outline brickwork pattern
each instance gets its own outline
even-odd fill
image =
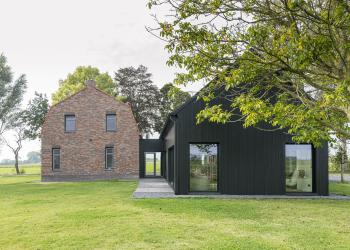
[[[97,89],[93,84],[89,83],[85,88],[76,94],[57,104],[52,106],[46,117],[42,130],[42,181],[49,181],[95,180],[102,179],[131,178],[138,178],[139,174],[139,134],[137,126],[129,104],[120,102]],[[65,132],[64,125],[64,115],[74,113],[76,118],[76,131],[72,133]],[[114,160],[113,167],[110,171],[105,169],[105,146],[114,146]],[[117,128],[115,132],[106,132],[106,113],[116,112]],[[60,169],[52,171],[52,148],[59,147],[61,152]]]

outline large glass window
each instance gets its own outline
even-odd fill
[[[145,161],[146,171],[145,175],[148,176],[160,176],[161,174],[161,153],[159,152],[156,152],[152,153],[145,153]]]
[[[218,164],[217,160],[218,152],[218,144],[190,144],[190,192],[203,191],[217,191],[217,172]]]
[[[285,165],[286,187],[286,192],[312,192],[313,190],[312,155],[312,145],[307,145],[287,144],[285,147]]]
[[[60,168],[60,150],[59,148],[56,148],[52,149],[52,169],[55,170],[59,170]]]
[[[113,165],[114,153],[114,147],[106,147],[105,150],[105,169],[112,169]]]
[[[65,132],[74,132],[76,129],[76,122],[75,115],[65,115]]]
[[[116,114],[107,114],[106,117],[106,130],[109,131],[116,131]]]

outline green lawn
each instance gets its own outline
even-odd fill
[[[203,199],[132,199],[131,195],[136,187],[137,182],[117,181],[70,183],[39,183],[40,176],[31,176],[0,176],[0,249],[156,249],[160,248],[181,249],[191,248],[196,249],[338,249],[347,249],[350,245],[350,222],[349,218],[350,201],[320,200],[247,200]]]
[[[23,174],[40,174],[41,169],[40,168],[40,164],[28,164],[24,165],[19,165],[20,171],[23,171]],[[14,166],[0,165],[0,175],[11,175],[16,174],[16,171]]]
[[[345,195],[350,196],[350,183],[337,183],[331,182],[329,185],[330,194],[331,193],[342,195]]]

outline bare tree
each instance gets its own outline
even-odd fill
[[[19,113],[17,114],[11,118],[11,122],[9,122],[9,123],[14,134],[13,143],[10,143],[2,134],[0,138],[4,141],[8,148],[10,148],[14,155],[15,160],[15,164],[16,174],[20,174],[19,166],[18,161],[19,163],[19,153],[22,148],[23,144],[22,146],[23,141],[27,138],[26,133],[26,131],[24,123],[21,118],[23,113]]]

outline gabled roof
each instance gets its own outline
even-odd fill
[[[206,89],[207,89],[210,84],[211,83],[215,81],[211,81],[211,82],[207,84],[202,88],[194,95],[188,100],[183,104],[180,106],[175,110],[169,114],[162,130],[159,138],[163,138],[165,133],[166,133],[171,126],[173,122],[172,117],[176,118],[178,113],[190,104],[198,99],[199,94]],[[220,89],[216,91],[225,91],[225,89],[221,87],[220,88]]]
[[[183,104],[180,106],[175,110],[171,112],[168,116],[161,132],[159,138],[163,138],[164,135],[168,130],[171,126],[169,125],[172,125],[173,121],[172,117],[176,117],[178,113],[186,107],[191,103],[194,101],[196,101],[198,97],[198,93],[200,92],[198,92]]]
[[[70,99],[83,91],[87,90],[88,88],[92,88],[105,95],[108,97],[113,99],[114,101],[119,102],[124,104],[124,103],[116,99],[112,96],[106,93],[95,86],[90,86],[84,85],[84,87],[75,93],[56,103],[51,106],[50,108],[57,106],[57,105]]]
[[[129,103],[125,103],[121,101],[118,100],[112,96],[108,94],[96,87],[96,85],[89,85],[85,84],[84,87],[75,93],[56,103],[51,106],[50,107],[46,115],[45,114],[44,122],[45,124],[46,118],[47,118],[49,113],[51,112],[54,107],[74,97],[78,94],[82,92],[88,90],[86,89],[92,88],[97,91],[103,94],[108,97],[113,99],[115,102],[128,105],[131,108]]]

